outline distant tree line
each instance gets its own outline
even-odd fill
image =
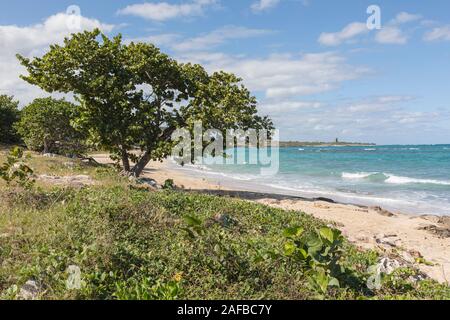
[[[14,97],[5,95],[0,95],[0,143],[7,144],[16,143],[20,141],[20,137],[14,127],[14,126],[18,121],[20,117],[20,112],[18,108],[19,104],[19,101],[14,101]]]
[[[76,118],[78,110],[78,106],[63,99],[43,98],[38,98],[21,110],[19,108],[19,102],[14,100],[12,96],[0,95],[0,143],[5,144],[25,144],[29,150],[46,153],[57,153],[67,155],[79,154],[85,151],[87,146],[86,141],[86,135],[81,131],[76,129],[72,124]]]

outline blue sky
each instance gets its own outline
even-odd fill
[[[202,63],[209,71],[222,70],[237,73],[258,98],[261,113],[269,114],[275,121],[283,140],[332,140],[337,137],[343,140],[376,142],[382,144],[450,143],[450,10],[450,2],[446,0],[415,1],[411,0],[381,1],[348,0],[344,1],[318,0],[165,0],[141,1],[137,0],[59,1],[50,0],[32,1],[19,0],[11,1],[0,0],[0,94],[12,94],[24,104],[36,97],[47,95],[17,78],[23,70],[14,58],[15,53],[34,56],[43,54],[51,43],[59,42],[69,33],[66,9],[73,4],[81,9],[81,29],[99,27],[111,36],[121,32],[126,41],[146,41],[154,43],[179,60]],[[371,4],[377,4],[381,11],[381,30],[369,30],[365,24],[369,16],[366,11]]]

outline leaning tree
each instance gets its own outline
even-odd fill
[[[114,160],[121,161],[124,171],[138,177],[150,160],[161,160],[168,155],[174,143],[171,139],[172,133],[179,128],[192,126],[195,121],[202,121],[204,128],[227,129],[272,128],[272,122],[266,117],[258,117],[255,99],[236,76],[223,72],[218,72],[210,75],[199,65],[181,64],[163,53],[154,45],[146,43],[123,43],[121,34],[111,39],[97,30],[75,34],[64,40],[64,45],[52,45],[44,57],[28,59],[18,54],[18,58],[29,74],[21,78],[49,92],[73,93],[80,102],[79,116],[76,125],[86,131],[111,153]],[[133,152],[138,148],[140,152]]]

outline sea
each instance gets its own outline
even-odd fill
[[[201,164],[184,166],[181,170],[190,171],[195,174],[218,181],[223,185],[250,191],[276,193],[309,198],[326,197],[339,202],[363,205],[376,205],[390,210],[414,214],[427,214],[450,215],[450,145],[387,145],[383,146],[296,147],[282,147],[277,149],[279,156],[279,168],[277,174],[270,176],[261,175],[261,165],[243,163],[231,165],[216,164],[212,165]],[[236,154],[237,150],[232,151]]]

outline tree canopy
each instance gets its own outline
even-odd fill
[[[13,96],[0,95],[0,143],[4,143],[7,144],[17,142],[20,140],[14,128],[14,124],[18,121],[20,116],[20,112],[18,108],[19,102],[14,100]]]
[[[28,105],[22,110],[22,115],[20,121],[16,126],[24,141],[30,150],[48,152],[71,154],[77,154],[83,150],[84,137],[83,133],[73,127],[72,122],[77,117],[78,107],[74,104],[63,100],[58,100],[51,98],[38,98]]]
[[[273,128],[270,118],[258,116],[255,97],[242,85],[241,80],[232,74],[221,72],[208,74],[201,65],[182,64],[163,53],[154,45],[146,43],[123,43],[121,34],[111,39],[97,30],[75,34],[65,40],[62,46],[52,45],[48,53],[39,58],[28,59],[18,55],[20,62],[27,68],[28,74],[23,79],[49,92],[73,93],[80,100],[80,112],[76,122],[77,126],[87,131],[89,135],[110,152],[116,160],[121,160],[124,170],[138,176],[150,160],[159,160],[169,155],[172,146],[171,135],[177,129],[183,127],[192,127],[194,121],[202,121],[204,128],[226,129]],[[137,147],[141,150],[138,155],[132,151]],[[135,164],[133,168],[130,164],[130,158]]]

